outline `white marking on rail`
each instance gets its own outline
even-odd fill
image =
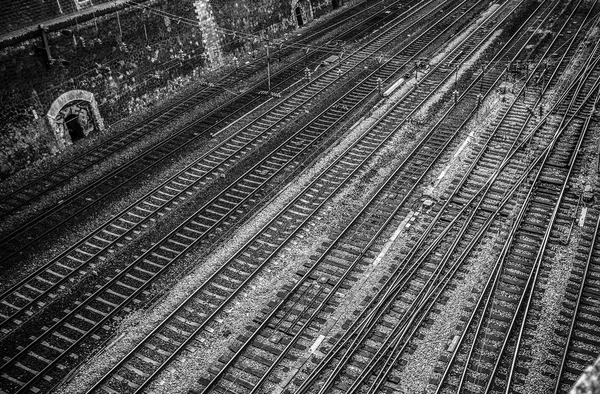
[[[404,78],[401,78],[395,82],[392,86],[385,91],[383,95],[384,97],[388,97],[392,93],[404,82]]]
[[[321,344],[325,337],[324,335],[320,335],[313,344],[310,348],[310,353],[313,354]]]
[[[585,206],[582,210],[579,221],[579,226],[582,227],[584,226],[584,224],[587,213],[588,208],[586,207]]]
[[[453,156],[453,158],[457,158],[468,144],[469,144],[473,136],[474,136],[474,132],[472,131],[465,140],[460,146]],[[450,163],[439,175],[435,184],[434,187],[436,187],[450,169],[452,165],[452,163]]]
[[[445,168],[440,174],[437,179],[438,179],[438,182],[444,177],[448,170],[450,166],[449,166]],[[437,187],[437,184],[436,185]]]
[[[415,213],[412,210],[400,224],[392,236],[385,245],[375,260],[374,259],[373,266],[378,265],[385,256],[389,249],[395,241],[401,232],[408,223]]]
[[[453,352],[458,344],[460,337],[461,336],[457,335],[453,337],[453,338],[447,349],[448,352]]]
[[[454,158],[458,157],[460,154],[469,143],[472,138],[474,134],[473,132],[473,130],[461,145],[454,155]]]

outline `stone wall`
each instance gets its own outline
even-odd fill
[[[74,12],[71,17],[49,20],[43,24],[48,28],[44,34],[37,26],[31,26],[27,34],[20,36],[0,36],[0,100],[3,104],[0,119],[0,179],[44,155],[59,152],[62,146],[44,118],[53,102],[64,93],[78,90],[92,92],[100,113],[108,127],[118,120],[148,108],[161,99],[199,79],[201,74],[230,63],[233,57],[240,59],[252,56],[254,51],[263,47],[265,37],[281,37],[297,28],[295,8],[300,6],[305,24],[331,10],[331,0],[149,0],[140,4],[132,4],[124,0],[120,0]],[[49,62],[43,38],[45,34],[51,57]],[[27,5],[35,0],[23,0]],[[82,0],[59,0],[63,2]],[[101,1],[92,0],[94,5]]]

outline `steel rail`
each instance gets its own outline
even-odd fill
[[[548,113],[545,118],[542,119],[538,124],[532,131],[533,132],[538,129],[541,125],[545,123],[546,119],[553,111],[557,109],[559,105],[563,100],[567,98],[570,91],[574,86],[575,88],[575,84],[579,82],[579,79],[571,83],[571,87],[567,90],[555,104],[551,110]],[[520,146],[522,147],[528,141],[530,137],[528,137],[523,141],[521,142]],[[449,367],[448,367],[444,374],[440,383],[440,385],[447,373],[448,373]],[[568,123],[567,121],[567,125],[568,125],[573,118],[572,117]],[[530,135],[531,137],[531,132]]]
[[[554,147],[554,143],[556,140],[556,136],[551,142],[545,149],[543,154],[539,156],[538,160],[532,164],[537,164],[538,161],[543,165],[545,160],[549,157],[549,153]],[[429,306],[427,310],[421,319],[421,323],[425,319],[426,315],[431,309],[435,304],[437,297],[429,304]],[[507,195],[511,195],[515,193],[520,185],[520,183],[515,185],[515,187]],[[395,361],[391,362],[387,372],[388,374],[390,369],[394,362],[398,362],[397,361],[399,354],[395,356]],[[456,262],[453,268],[454,274],[459,268]],[[534,189],[533,183],[529,193],[533,193]],[[415,327],[411,335],[414,335],[418,327]],[[537,177],[541,174],[541,169],[544,167],[540,167]],[[506,200],[502,202],[502,206],[504,206],[505,202],[508,201],[508,197]],[[561,127],[560,129],[565,131],[566,127]],[[521,178],[524,180],[527,173]],[[498,209],[495,214],[497,214],[501,211]],[[466,257],[463,251],[462,257]],[[473,243],[475,242],[477,238],[474,238]],[[579,149],[575,149],[576,153]],[[438,293],[438,298],[440,294],[442,293]],[[488,392],[489,388],[485,390]],[[531,165],[530,168],[534,168]],[[460,257],[458,260],[461,261]],[[431,294],[433,292],[433,291],[429,293]],[[423,301],[424,306],[425,301]],[[483,233],[480,234],[483,236]]]
[[[543,238],[543,242],[539,250],[532,270],[528,278],[525,289],[520,298],[516,312],[520,311],[523,306],[527,292],[531,295],[532,288],[529,292],[530,287],[534,285],[538,278],[540,267],[540,255],[544,252],[548,242],[549,236],[548,232],[552,225],[550,225]],[[518,313],[515,313],[511,321],[506,338],[504,339],[503,344],[500,350],[500,355],[504,354],[510,335],[516,324]],[[490,389],[499,368],[501,359],[499,356],[493,368],[489,381],[487,381],[486,390]],[[552,215],[552,220],[551,224],[555,221],[558,206],[556,205],[553,210]],[[561,203],[565,188],[562,187],[560,198],[557,204]],[[509,377],[512,378],[512,370],[509,366]],[[511,386],[509,381],[507,385]],[[568,170],[572,171],[572,167]]]
[[[519,182],[508,192],[495,211],[473,237],[469,244],[453,264],[450,271],[446,273],[442,280],[438,280],[437,276],[441,274],[441,269],[431,277],[422,289],[420,294],[416,296],[417,301],[429,283],[439,282],[434,289],[429,288],[427,294],[423,295],[418,306],[413,302],[401,319],[406,319],[406,314],[411,313],[409,320],[401,320],[392,333],[389,334],[383,346],[388,346],[388,350],[383,348],[378,351],[379,359],[370,361],[369,365],[346,391],[350,394],[355,392],[373,370],[386,352],[390,354],[384,364],[388,366],[378,374],[368,393],[377,392],[384,380],[408,344],[408,341],[399,349],[401,338],[407,336],[412,337],[435,304],[437,300],[450,282],[450,280],[460,267],[460,263],[465,260],[470,252],[485,233],[495,218],[524,181],[527,174],[521,177]],[[469,219],[461,227],[461,232],[456,237],[445,257],[449,258],[450,254],[462,235],[467,231],[467,227],[483,200],[480,200],[477,206],[472,209]],[[553,144],[551,143],[540,158],[547,156]],[[447,260],[442,259],[438,267],[446,266]],[[416,313],[422,313],[420,318],[415,324]],[[325,392],[325,386],[323,386],[320,393]],[[412,332],[407,332],[412,326]],[[432,298],[437,290],[437,295]],[[468,203],[463,210],[468,207]],[[448,225],[453,225],[454,221]]]
[[[393,213],[391,213],[381,226],[379,231],[375,234],[363,249],[363,253],[356,257],[354,264],[350,265],[353,267],[360,261],[366,251],[373,245],[375,241],[382,233],[387,226],[393,220],[395,213],[399,212],[407,200],[409,195],[414,191],[419,183],[425,176],[431,167],[444,152],[446,148],[462,128],[478,110],[477,105],[456,130],[453,136],[452,135],[440,149],[428,167],[416,181],[415,179],[415,183],[406,193],[407,197],[401,200],[395,208]],[[312,323],[312,317],[316,317],[321,309],[317,309],[313,314],[298,331],[298,333],[290,342],[262,376],[258,381],[250,392],[251,394],[256,393],[265,382],[267,377],[295,344],[303,331],[308,325]],[[443,122],[450,111],[449,111],[431,128],[434,130]],[[477,82],[478,78],[476,78],[470,87],[465,90],[469,91]],[[485,98],[493,88],[493,84],[484,95]],[[323,385],[320,392],[326,391],[327,385]],[[323,307],[327,304],[325,299],[322,303]],[[471,54],[476,51],[477,47],[471,50]],[[396,170],[395,175],[400,171],[401,167]],[[328,250],[332,249],[334,245],[331,245]],[[490,15],[488,19],[490,19],[495,15]],[[322,256],[325,256],[327,252],[324,252]],[[469,59],[469,54],[465,58]],[[451,78],[452,73],[448,74]],[[480,41],[485,41],[485,38]],[[352,269],[351,267],[348,272]]]
[[[524,294],[526,293],[528,288],[530,288],[529,295],[524,307],[523,317],[519,329],[516,345],[510,365],[505,390],[505,394],[509,394],[515,369],[517,362],[516,358],[519,352],[522,340],[526,320],[530,310],[535,289],[538,279],[544,253],[549,242],[551,229],[558,215],[559,206],[562,201],[567,188],[567,182],[565,182],[562,187],[556,204],[552,212],[549,224],[543,238],[541,246],[538,250],[538,253],[534,262],[534,271],[530,277],[526,286]],[[575,158],[579,155],[583,140],[589,130],[589,126],[593,112],[592,110],[587,118],[574,150],[574,153],[571,158],[566,176],[568,182],[574,170],[575,164]],[[496,370],[493,370],[488,388],[493,380]],[[594,101],[598,102],[600,91]],[[510,325],[509,334],[513,329],[513,324]],[[574,97],[578,96],[575,93]],[[521,309],[521,304],[518,308]]]

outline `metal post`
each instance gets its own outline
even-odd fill
[[[269,46],[269,42],[268,40],[266,45],[267,53],[267,65],[268,83],[268,89],[269,95],[271,92],[271,82],[270,75],[271,77],[270,66],[270,57]]]
[[[457,86],[458,74],[459,65],[457,63],[455,70],[455,87]]]
[[[306,68],[307,66],[307,61],[309,49],[308,46],[306,49],[305,47],[305,51],[304,64]]]
[[[484,64],[482,64],[482,72],[480,78],[480,95],[481,95],[483,87],[483,79],[485,75],[485,70],[486,68]]]
[[[600,138],[598,141],[598,148],[597,165],[597,173],[600,173]]]
[[[50,50],[47,34],[47,29],[44,25],[40,24],[39,29],[41,34],[42,40],[46,54],[48,65],[52,65],[53,61],[52,56]]]

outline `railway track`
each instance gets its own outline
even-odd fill
[[[535,337],[525,332],[535,329],[541,307],[539,303],[548,274],[549,266],[541,262],[551,261],[554,253],[548,247],[551,232],[555,236],[554,243],[562,240],[555,235],[563,233],[558,231],[570,217],[566,212],[573,209],[578,202],[573,196],[564,196],[564,190],[568,184],[575,162],[575,158],[588,125],[565,110],[565,117],[570,116],[575,119],[571,127],[580,132],[579,139],[566,137],[556,142],[557,148],[545,158],[551,167],[540,170],[534,192],[530,192],[530,203],[520,212],[521,228],[515,228],[507,235],[513,242],[504,246],[502,259],[503,264],[497,272],[494,284],[487,288],[494,289],[485,299],[482,293],[478,306],[480,309],[484,299],[487,319],[484,325],[481,312],[475,311],[468,321],[469,326],[477,325],[475,335],[470,331],[462,334],[458,346],[473,340],[466,362],[460,353],[451,355],[455,364],[460,365],[459,378],[449,373],[450,364],[444,374],[448,383],[438,387],[438,392],[459,391],[463,388],[474,390],[523,392],[523,386],[526,382],[531,360],[527,355],[522,355],[517,364],[519,348],[531,348],[527,343],[535,342]],[[507,337],[515,328],[518,332],[517,336]],[[531,290],[531,286],[543,288],[536,293]],[[597,78],[589,76],[584,82],[589,83]],[[559,202],[564,205],[559,213]],[[572,107],[580,108],[572,102]],[[503,355],[502,362],[498,355]]]
[[[42,221],[35,223],[34,229],[39,233],[30,234],[31,238],[24,237],[22,231],[28,231],[28,225],[0,241],[3,247],[2,261],[25,258],[23,251],[32,251],[36,245],[40,245],[40,238],[50,235],[55,236],[59,229],[82,213],[86,214],[90,206],[104,201],[103,197],[112,196],[125,185],[136,181],[145,170],[137,170],[135,163],[130,166],[125,166],[117,171],[125,177],[116,176],[115,178],[109,177],[108,185],[102,184],[89,186],[90,192],[71,196],[72,204],[64,203],[54,208],[55,214],[50,216],[44,216]],[[225,141],[209,152],[212,156],[206,157],[207,161],[219,163],[232,157],[231,150],[238,154],[242,146],[246,152],[255,147],[271,135],[274,127],[281,127],[283,122],[297,111],[311,99],[329,88],[338,84],[340,80],[338,72],[331,70],[306,86],[299,89],[289,98],[245,128],[245,130],[251,129],[250,135],[239,133]],[[356,53],[350,54],[342,67],[345,72],[358,68],[358,64],[369,60],[369,52],[360,54],[360,48]],[[416,13],[421,7],[414,7],[408,12],[401,15],[408,17]],[[182,178],[179,183],[185,185],[191,182]],[[222,171],[218,171],[214,174],[218,177],[222,176]],[[150,160],[152,166],[158,164],[154,160]],[[186,177],[194,180],[194,173]],[[134,170],[133,174],[129,174],[128,170]],[[246,143],[249,138],[253,144]],[[215,168],[210,163],[208,168]],[[233,160],[227,160],[230,165]],[[229,141],[231,147],[226,146]],[[181,189],[181,185],[174,188]],[[414,27],[414,22],[409,25]],[[257,138],[257,133],[262,138]],[[235,159],[240,161],[239,156]]]
[[[197,105],[233,89],[236,84],[247,79],[267,67],[266,55],[250,63],[243,64],[213,83],[208,83],[198,91],[178,99],[155,112],[149,117],[116,134],[101,145],[78,155],[10,192],[0,197],[0,218],[7,217],[71,180],[111,156],[168,124]],[[314,40],[357,18],[368,16],[365,20],[361,20],[350,31],[367,23],[376,21],[385,22],[390,13],[385,13],[400,6],[399,1],[394,1],[387,5],[385,1],[380,1],[361,10],[357,10],[358,5],[352,7],[335,18],[333,22],[306,36],[276,47],[272,57],[277,58],[286,57],[306,45],[308,50],[302,62],[296,62],[282,71],[289,76],[299,67],[313,66],[328,55],[320,48],[315,48],[310,46]],[[256,91],[265,90],[267,82],[261,81],[249,90]],[[263,101],[267,98],[255,97],[251,99],[246,98],[245,107],[250,106],[250,101]],[[222,113],[234,114],[235,110],[225,110],[231,106],[222,106]],[[341,35],[333,38],[333,41],[344,40],[347,36]],[[240,102],[234,100],[229,103],[239,106]],[[367,33],[371,27],[361,29]],[[152,146],[148,151],[157,148]],[[277,83],[272,84],[277,88]]]
[[[514,354],[519,354],[519,342],[526,339],[523,332],[527,325],[532,324],[534,310],[540,310],[538,306],[531,305],[533,299],[539,297],[530,290],[542,284],[547,268],[542,267],[541,256],[553,254],[547,247],[551,232],[556,233],[558,222],[563,221],[558,214],[560,208],[572,208],[578,201],[563,195],[572,170],[576,151],[572,149],[577,142],[581,143],[585,133],[578,124],[574,129],[580,131],[579,140],[566,132],[556,142],[555,148],[551,151],[546,151],[541,159],[544,166],[537,170],[535,185],[528,193],[526,209],[522,210],[512,230],[507,234],[509,241],[505,244],[500,262],[496,267],[486,289],[491,289],[485,298],[482,294],[477,308],[468,321],[468,330],[457,346],[466,346],[466,356],[459,352],[447,369],[446,383],[437,387],[439,392],[481,389],[490,392],[502,391],[521,392],[527,373],[528,357],[523,356],[518,368],[512,355],[504,352],[514,350]],[[555,170],[562,161],[564,173],[562,180]],[[495,358],[488,353],[494,348]],[[515,331],[519,332],[515,337],[510,334]],[[485,318],[480,317],[485,312]]]
[[[30,350],[31,350],[33,346],[29,345],[28,345],[26,349],[23,349],[26,351],[20,351],[21,355],[27,355],[31,354]],[[104,318],[95,326],[101,326],[103,321],[105,321],[109,318],[110,318],[109,314],[105,313],[103,314]],[[77,307],[75,311],[71,311],[71,316],[75,315],[80,311],[84,309],[86,307],[80,307],[82,308]],[[51,368],[47,367],[42,370],[41,376],[45,376],[43,375],[50,370],[50,369]],[[48,334],[53,330],[48,330],[43,336],[43,337],[47,337],[51,336]],[[80,320],[82,320],[81,317],[84,317],[83,321],[87,320],[91,320],[88,315],[87,319],[85,316],[80,316]],[[55,378],[48,376],[49,377],[45,380],[55,381]],[[91,336],[93,331],[89,330],[87,336]],[[144,258],[144,260],[149,256],[152,254],[150,253],[146,253],[146,258]],[[63,318],[61,322],[58,323],[62,323],[61,324],[67,321]],[[39,343],[43,341],[39,339],[42,337],[38,338],[37,343]],[[28,386],[25,386],[20,389],[20,391],[24,391],[24,388]],[[106,299],[104,299],[104,303],[106,306]],[[4,369],[6,370],[6,363],[3,368]],[[130,295],[129,299],[134,298],[135,294],[132,298]],[[58,359],[63,358],[62,355],[58,357],[60,358]],[[137,292],[138,295],[141,291],[141,290]],[[2,376],[6,377],[6,374]],[[60,334],[63,335],[64,337],[64,334]],[[68,346],[68,344],[65,345]],[[127,287],[126,285],[125,288]],[[96,308],[91,308],[94,309]],[[55,327],[57,326],[56,324]]]
[[[600,216],[597,210],[589,210],[586,215],[585,222],[578,224],[585,229],[565,295],[563,303],[564,309],[561,313],[561,318],[556,333],[559,338],[557,349],[559,357],[558,365],[550,365],[551,377],[555,379],[554,393],[565,392],[576,382],[582,371],[596,359],[600,349],[597,332],[590,328],[596,325],[598,302],[598,298],[596,294],[598,287],[598,258],[600,254],[599,230],[600,226]]]
[[[547,161],[550,169],[545,168],[540,171],[540,179],[536,186],[535,195],[528,208],[527,223],[525,230],[543,237],[534,260],[534,271],[527,284],[528,294],[522,299],[520,307],[509,336],[501,352],[502,357],[496,369],[501,373],[506,368],[506,377],[501,383],[513,392],[526,392],[528,379],[532,368],[536,368],[524,353],[536,341],[534,333],[540,320],[543,303],[543,296],[546,291],[554,254],[552,245],[558,245],[561,240],[563,226],[573,219],[568,213],[577,209],[578,199],[567,193],[568,189],[572,190],[573,180],[582,169],[580,153],[585,139],[588,144],[593,139],[587,134],[591,121],[593,108],[597,104],[598,96],[595,103],[591,99],[587,108],[583,102],[576,112],[570,109],[566,113],[574,118],[567,129],[556,142],[553,150],[548,156]],[[589,75],[587,82],[591,85],[591,81],[596,80],[596,86],[590,89],[591,94],[597,88],[599,73]],[[549,215],[548,204],[552,197],[556,200],[554,209]],[[549,224],[545,227],[539,225],[549,216]],[[515,241],[513,245],[514,250],[524,247]],[[515,356],[506,356],[506,351],[514,352]],[[580,103],[575,101],[573,107],[578,107]],[[575,118],[579,114],[585,119]],[[562,166],[558,172],[555,167]]]
[[[497,260],[475,307],[471,300],[450,354],[442,356],[430,382],[439,392],[470,391],[526,391],[528,354],[542,300],[534,290],[544,285],[550,243],[564,241],[562,229],[574,223],[581,200],[565,191],[580,161],[578,155],[593,117],[592,103],[600,84],[594,50],[574,80],[559,79],[573,58],[581,55],[575,44],[590,22],[596,4],[563,4],[561,17],[572,21],[560,29],[578,29],[575,34],[557,34],[533,69],[527,69],[511,104],[501,109],[498,121],[481,135],[478,155],[468,155],[473,162],[463,178],[452,183],[454,190],[443,195],[443,207],[421,203],[424,181],[431,182],[431,175],[453,151],[460,152],[474,137],[460,134],[487,97],[506,87],[512,64],[527,58],[522,48],[545,48],[545,40],[534,41],[536,29],[549,29],[562,4],[541,3],[522,25],[531,35],[508,40],[478,75],[468,73],[451,85],[457,93],[441,93],[447,101],[453,101],[411,153],[376,191],[352,221],[299,272],[300,279],[282,290],[232,348],[233,354],[221,358],[201,381],[203,392],[370,392],[399,392],[405,354],[415,351],[417,334],[434,326],[436,316],[475,263],[472,255],[483,246],[496,244]],[[353,95],[343,97],[299,132],[284,138],[271,155],[259,162],[207,203],[191,218],[137,258],[130,268],[106,280],[109,285],[85,295],[85,301],[62,314],[42,334],[2,361],[0,380],[17,392],[48,390],[61,381],[65,371],[78,365],[82,348],[96,345],[111,332],[105,325],[135,300],[144,300],[146,287],[202,239],[216,240],[216,230],[228,230],[243,212],[251,213],[259,199],[266,199],[316,155],[308,150],[330,137],[325,134],[378,89],[375,77],[384,75],[384,83],[405,70],[420,52],[409,52],[407,59],[393,58],[383,67],[365,77]],[[480,43],[491,37],[476,31],[451,52],[371,128],[218,271],[91,388],[88,392],[127,393],[144,391],[165,368],[211,325],[224,309],[268,264],[271,259],[369,162],[393,134],[401,130],[432,95],[449,84],[456,63],[468,62]],[[556,375],[556,392],[571,383],[575,369],[591,358],[599,343],[588,326],[596,323],[594,255],[598,224],[586,227],[585,249],[573,272],[560,333],[568,346]],[[344,332],[326,340],[335,326],[325,318],[344,302],[344,294],[362,272],[377,264],[395,237],[412,227],[412,246],[376,294],[363,302],[354,319],[344,322]],[[8,338],[63,284],[80,275],[74,268],[50,285],[47,295],[38,288],[0,324]],[[80,250],[96,233],[69,250],[81,270],[119,242],[144,230],[146,217],[129,228],[97,255],[88,256]],[[200,182],[184,187],[172,183],[160,193],[171,197],[163,206],[175,210],[178,197],[219,178],[219,172],[231,167],[226,158]],[[318,348],[324,357],[310,372],[289,367],[300,360],[305,368]],[[21,294],[41,275],[39,271],[10,291]],[[549,55],[560,58],[552,74],[543,62]],[[548,91],[563,92],[561,99],[550,104],[544,99]],[[429,223],[415,230],[413,220]],[[159,208],[147,218],[161,216]],[[447,169],[432,183],[439,184]]]

